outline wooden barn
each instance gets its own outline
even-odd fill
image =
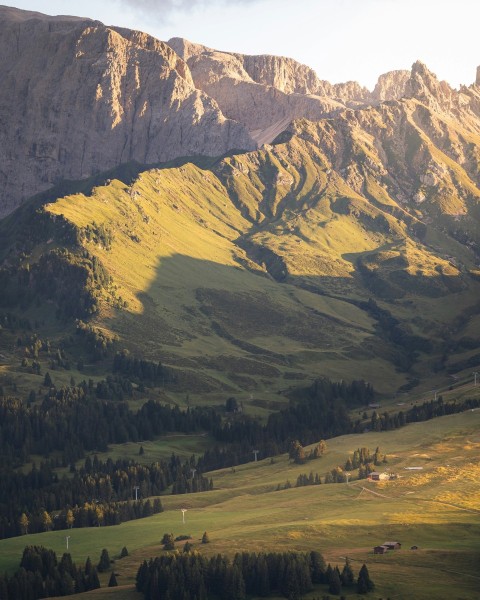
[[[390,478],[388,473],[374,471],[370,473],[369,478],[373,481],[384,481],[389,479]]]
[[[388,552],[388,547],[384,545],[378,545],[380,546],[376,546],[373,548],[374,554],[384,554]]]
[[[388,541],[384,542],[383,546],[386,546],[388,550],[396,550],[401,548],[401,543],[400,543],[397,541]]]

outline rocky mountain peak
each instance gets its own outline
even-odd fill
[[[213,49],[203,45],[191,42],[184,38],[176,37],[172,37],[167,43],[176,53],[179,56],[186,62],[192,57],[205,53],[213,52]]]
[[[380,102],[399,99],[405,95],[405,91],[406,85],[411,75],[411,72],[407,70],[396,70],[385,73],[379,76],[378,80],[372,93],[372,97],[375,101]]]
[[[412,66],[410,77],[406,83],[405,88],[405,97],[416,99],[435,110],[445,111],[449,111],[455,103],[455,92],[446,81],[442,81],[438,80],[437,76],[428,69],[425,64],[420,61],[416,61]]]

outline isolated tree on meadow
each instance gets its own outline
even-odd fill
[[[174,537],[172,533],[168,534],[169,533],[165,533],[162,539],[161,543],[163,544],[164,550],[168,550],[169,551],[174,550],[175,546],[174,541]]]
[[[99,563],[98,562],[97,568],[98,572],[103,572],[107,571],[110,567],[110,559],[109,554],[107,549],[103,549],[101,555]]]
[[[115,573],[116,572],[112,571],[108,584],[108,587],[114,587],[118,586],[118,585]]]
[[[205,531],[202,537],[202,541],[201,539],[202,544],[206,544],[210,542],[210,540],[207,532]]]

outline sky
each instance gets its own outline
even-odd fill
[[[469,85],[475,81],[476,68],[480,63],[480,45],[477,40],[480,21],[480,2],[476,0],[19,0],[6,0],[7,5],[48,14],[65,14],[89,17],[110,25],[117,25],[145,31],[164,41],[174,37],[182,37],[216,49],[249,54],[272,54],[291,57],[313,68],[319,77],[334,83],[355,80],[372,90],[379,75],[394,69],[409,69],[415,60],[421,60],[440,78],[457,87],[461,84]]]

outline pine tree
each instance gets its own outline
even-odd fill
[[[128,550],[126,546],[124,546],[121,551],[120,555],[120,559],[125,557],[129,555],[129,554]]]
[[[340,576],[341,580],[343,586],[348,587],[349,587],[353,586],[354,582],[354,575],[350,565],[350,563],[347,558],[344,567]]]
[[[329,592],[336,595],[339,595],[341,591],[341,580],[339,571],[337,566],[331,572],[328,583],[329,583]]]
[[[362,567],[361,567],[357,581],[357,593],[362,594],[366,594],[374,589],[374,583],[370,580],[368,569],[364,563]]]
[[[206,544],[210,542],[210,540],[207,532],[205,531],[202,537],[202,541],[201,539],[202,544]]]
[[[116,572],[112,571],[108,584],[108,587],[114,587],[118,586],[118,585],[115,573]]]
[[[310,570],[312,582],[315,584],[323,583],[326,581],[326,577],[325,573],[326,569],[326,565],[323,557],[320,553],[316,551],[312,551],[310,554]]]
[[[110,559],[109,554],[107,549],[103,549],[101,555],[99,563],[98,562],[97,568],[98,572],[103,572],[107,571],[110,567]]]

